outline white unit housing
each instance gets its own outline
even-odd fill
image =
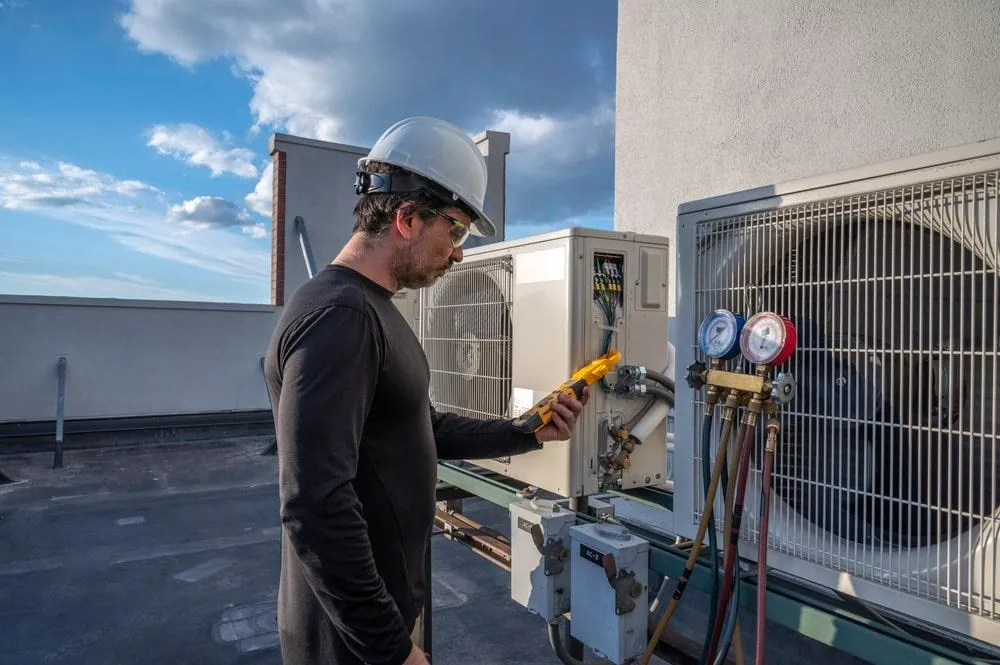
[[[642,654],[648,642],[648,576],[649,542],[628,532],[625,527],[606,522],[572,526],[570,557],[572,608],[571,635],[617,665]]]
[[[510,546],[511,552],[511,596],[514,601],[547,620],[554,619],[571,609],[569,551],[570,543],[569,528],[576,524],[575,511],[565,509],[558,503],[549,500],[533,499],[510,504],[511,530]]]
[[[419,290],[412,290],[404,289],[393,294],[392,299],[397,308],[410,325],[415,334],[419,334],[419,325],[420,313],[419,309],[420,295]]]
[[[613,347],[621,352],[620,366],[635,365],[662,372],[668,364],[667,274],[669,241],[663,237],[590,229],[575,228],[474,248],[436,284],[421,291],[421,337],[431,370],[431,397],[436,409],[479,418],[508,418],[518,416],[569,378],[573,372]],[[666,475],[666,429],[661,410],[651,409],[660,421],[635,447],[624,470],[606,464],[606,455],[620,453],[610,433],[623,425],[636,426],[638,413],[653,402],[647,395],[625,397],[612,392],[618,374],[614,371],[592,388],[590,400],[569,441],[547,443],[542,450],[510,458],[473,460],[476,464],[562,496],[592,495],[608,488],[631,488],[664,483]]]
[[[681,205],[678,224],[680,336],[674,335],[678,377],[701,356],[697,343],[699,321],[717,307],[748,315],[768,309],[789,317],[798,328],[798,350],[781,369],[796,377],[797,396],[781,413],[771,501],[768,567],[856,596],[933,627],[1000,645],[1000,585],[996,574],[1000,484],[1000,394],[1000,195],[1000,141],[994,140],[898,161]],[[700,434],[704,395],[677,380],[674,521],[678,534],[693,538],[703,511]],[[763,433],[759,431],[743,509],[742,555],[755,559]]]

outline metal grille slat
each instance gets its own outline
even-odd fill
[[[497,257],[464,262],[455,266],[432,286],[424,290],[420,324],[421,338],[429,364],[431,402],[436,410],[483,419],[508,417],[512,378],[512,344],[511,313],[513,281],[513,260],[510,255]]]
[[[784,369],[796,375],[799,396],[780,415],[782,433],[775,461],[773,488],[782,501],[771,512],[788,529],[770,545],[788,554],[963,610],[1000,619],[994,583],[997,548],[985,545],[998,535],[1000,467],[997,451],[1000,410],[1000,206],[997,171],[970,175],[696,223],[692,294],[696,321],[720,306],[748,315],[768,308],[787,315],[799,326],[800,342],[796,354]],[[705,488],[701,478],[700,419],[696,418],[693,496],[696,520],[701,516]],[[758,488],[764,436],[759,427],[748,493]],[[745,512],[742,536],[752,543],[759,539],[757,515]],[[699,397],[692,406],[698,415],[704,406]],[[714,510],[722,515],[721,496]]]

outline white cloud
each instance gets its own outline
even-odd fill
[[[181,159],[193,166],[202,166],[210,168],[213,178],[227,173],[246,178],[253,178],[257,176],[257,169],[253,162],[255,153],[247,148],[227,147],[233,141],[227,133],[221,139],[213,135],[203,128],[193,124],[181,124],[169,125],[159,124],[151,128],[147,145],[156,149],[159,153]]]
[[[166,216],[166,221],[196,230],[238,228],[254,238],[263,238],[268,234],[264,225],[253,220],[248,212],[234,203],[220,197],[201,196],[170,207]]]
[[[245,197],[245,201],[251,210],[265,216],[270,217],[272,213],[273,187],[273,162],[269,161],[268,162],[262,173],[260,178],[253,191]]]
[[[516,167],[514,176],[529,175],[533,178],[540,176],[550,179],[559,179],[566,169],[593,159],[606,151],[613,141],[614,123],[614,110],[609,102],[603,102],[585,112],[562,115],[548,114],[532,114],[510,109],[494,110],[488,124],[492,129],[511,133],[511,153],[508,158],[509,162]]]
[[[20,162],[18,169],[0,170],[0,205],[12,209],[38,209],[80,206],[98,206],[106,204],[103,198],[112,194],[119,194],[129,198],[134,198],[143,192],[160,193],[157,188],[136,180],[121,181],[111,176],[61,161],[48,171],[36,162]]]
[[[506,127],[512,132],[509,162],[508,218],[542,224],[608,207],[613,195],[613,120],[616,2],[552,2],[464,0],[383,0],[377,3],[342,0],[285,0],[279,3],[252,0],[133,0],[119,22],[141,52],[163,54],[187,68],[218,59],[228,59],[234,72],[250,83],[253,131],[275,131],[357,145],[370,145],[387,126],[407,115],[424,114],[439,116],[471,132]],[[247,203],[255,211],[264,212],[263,200],[257,189]],[[455,47],[454,35],[476,35],[474,39]]]
[[[216,224],[196,228],[169,224],[165,216],[172,210],[165,194],[156,188],[136,180],[121,180],[112,175],[63,162],[25,167],[15,161],[0,159],[0,206],[10,209],[30,211],[55,219],[108,233],[113,240],[133,250],[168,259],[251,283],[258,283],[270,279],[270,247],[258,240],[267,230],[247,220],[240,228],[244,233],[234,233],[232,228]],[[194,205],[191,216],[199,212],[199,205]],[[182,210],[190,202],[180,204]]]

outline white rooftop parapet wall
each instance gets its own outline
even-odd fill
[[[56,419],[58,358],[66,358],[65,419],[192,414],[225,411],[269,409],[260,363],[275,320],[275,307],[260,305],[51,297],[0,296],[0,338],[4,341],[0,364],[0,422],[49,421]]]
[[[270,410],[260,363],[284,300],[309,277],[294,219],[303,218],[316,270],[321,269],[334,257],[351,233],[353,207],[358,197],[352,192],[356,162],[368,149],[277,134],[271,138],[271,149],[274,168],[272,223],[272,303],[249,304],[0,295],[0,424],[55,421],[56,417],[59,357],[66,360],[64,416],[67,420],[186,415]],[[488,160],[489,180],[486,207],[503,232],[506,155],[509,151],[509,134],[486,131],[474,138]]]

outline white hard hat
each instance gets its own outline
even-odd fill
[[[473,233],[482,236],[494,236],[497,228],[484,211],[484,202],[487,184],[487,168],[485,158],[468,135],[452,124],[433,117],[412,117],[398,122],[385,131],[371,149],[368,155],[358,161],[359,179],[356,183],[356,192],[360,194],[370,191],[409,191],[424,183],[416,183],[404,178],[397,178],[397,185],[393,187],[392,178],[382,175],[368,177],[363,173],[367,164],[372,161],[395,165],[420,176],[437,185],[441,194],[447,199],[460,200],[474,212]],[[382,183],[372,188],[370,181],[377,178]]]

